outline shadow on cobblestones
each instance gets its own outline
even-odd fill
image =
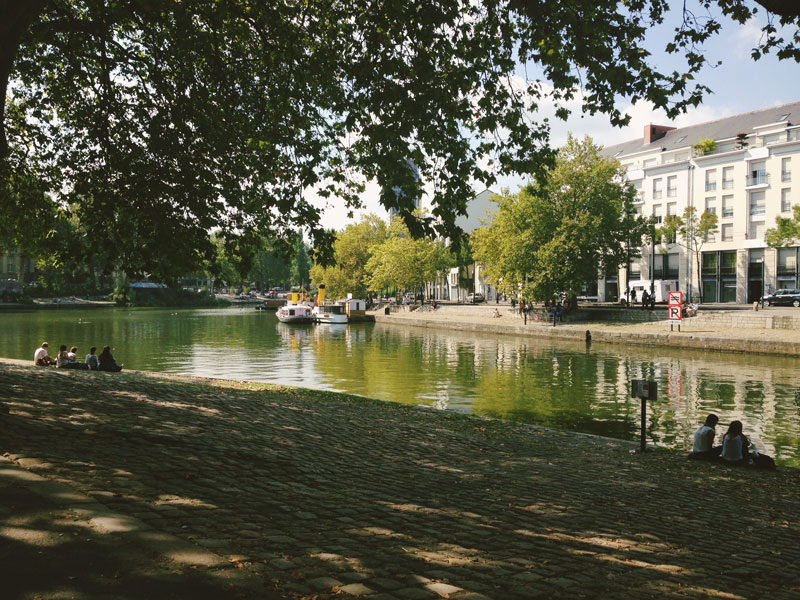
[[[689,462],[673,452],[630,455],[628,443],[310,391],[216,383],[130,374],[70,373],[0,364],[0,390],[11,412],[0,425],[2,452],[32,472],[66,482],[119,514],[134,517],[153,529],[186,539],[263,578],[265,590],[276,590],[284,597],[370,596],[377,599],[586,597],[796,597],[800,590],[794,575],[800,552],[795,495],[797,472],[760,473]],[[19,515],[2,513],[4,528]]]

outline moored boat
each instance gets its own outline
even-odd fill
[[[312,307],[308,304],[299,302],[300,296],[295,293],[291,293],[286,304],[277,309],[276,314],[277,318],[282,322],[287,323],[313,323],[315,320],[315,316],[312,311]]]
[[[316,322],[321,323],[329,323],[333,324],[340,323],[348,323],[348,317],[344,305],[337,303],[333,304],[326,304],[313,307],[313,312]]]
[[[315,317],[310,306],[302,304],[294,305],[288,304],[278,308],[276,315],[281,322],[288,323],[312,323],[315,321]]]

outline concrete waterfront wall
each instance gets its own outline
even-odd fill
[[[448,318],[434,317],[406,317],[390,315],[376,315],[376,322],[416,327],[494,334],[569,340],[583,342],[588,331],[593,342],[655,346],[665,346],[673,348],[707,350],[730,352],[768,354],[790,356],[800,356],[800,342],[791,342],[753,337],[720,337],[713,333],[683,332],[669,332],[667,321],[664,321],[664,332],[631,332],[620,330],[608,329],[609,323],[604,323],[605,329],[593,329],[591,323],[581,323],[567,324],[554,327],[531,323],[524,325],[522,321],[510,323],[497,324],[458,318],[448,312]]]
[[[696,317],[687,318],[684,322],[700,325],[738,329],[779,329],[800,330],[800,309],[788,309],[797,311],[797,316],[782,314],[770,314],[774,309],[768,309],[759,311],[747,310],[709,310],[701,309]],[[667,322],[667,307],[659,304],[654,310],[643,310],[639,308],[625,308],[583,307],[565,317],[565,323],[579,324],[600,323],[628,323]],[[517,311],[513,311],[506,305],[501,306],[490,304],[468,305],[453,305],[441,304],[437,310],[437,315],[460,318],[483,317],[490,317],[497,307],[503,315],[518,315]],[[529,319],[533,320],[533,313],[539,315],[539,321],[550,317],[542,307],[536,307],[529,312]],[[394,308],[392,312],[408,312],[415,307],[402,306]],[[430,312],[429,307],[425,306],[425,312]]]
[[[768,309],[764,311],[700,311],[697,317],[693,318],[693,323],[721,327],[756,329],[789,329],[800,330],[800,315],[796,317],[783,315],[770,315]]]

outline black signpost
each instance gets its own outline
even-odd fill
[[[631,397],[639,397],[641,400],[641,421],[640,444],[640,452],[644,453],[646,450],[646,404],[647,400],[651,400],[655,401],[657,398],[657,383],[653,381],[639,380],[634,380],[631,380]]]

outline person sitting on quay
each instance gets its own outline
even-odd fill
[[[123,365],[117,365],[113,356],[110,350],[110,346],[106,345],[98,357],[99,364],[98,371],[118,372],[122,370]]]
[[[497,308],[494,309],[493,318],[499,318],[502,316]]]
[[[78,349],[76,346],[72,346],[68,352],[67,354],[70,361],[77,361],[77,355]]]
[[[40,347],[35,351],[34,356],[34,364],[38,366],[51,366],[56,364],[58,362],[54,358],[49,356],[48,351],[48,342],[43,342]]]
[[[641,298],[642,310],[644,310],[649,306],[650,298],[649,293],[645,290],[643,290]]]
[[[723,447],[719,446],[714,447],[713,445],[716,432],[715,427],[719,420],[717,416],[712,413],[707,416],[704,423],[694,433],[692,453],[689,458],[705,460],[712,459],[719,457],[722,451]]]
[[[728,464],[745,465],[749,464],[749,447],[750,443],[747,437],[743,433],[743,427],[741,421],[735,420],[731,422],[727,431],[723,437],[723,443],[721,456]]]
[[[99,360],[96,354],[96,347],[91,347],[89,354],[87,354],[85,358],[85,362],[88,366],[90,370],[95,370],[96,372],[99,368]]]
[[[57,368],[88,370],[88,367],[85,363],[71,359],[70,354],[67,350],[67,346],[62,344],[58,353],[56,363]],[[73,352],[72,356],[75,356]]]

